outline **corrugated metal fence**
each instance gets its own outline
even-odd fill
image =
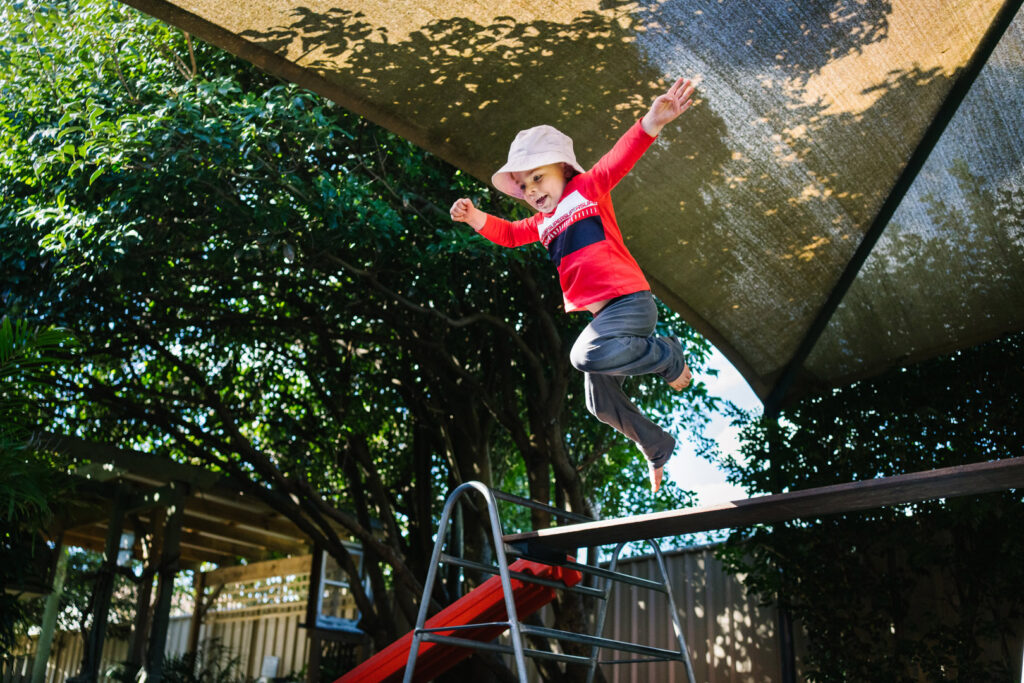
[[[777,612],[774,608],[759,606],[736,578],[726,573],[710,547],[665,553],[666,566],[697,681],[712,683],[773,683],[781,680],[777,632]],[[679,649],[674,637],[668,602],[659,594],[639,588],[621,585],[613,589],[603,636],[647,644],[668,649]],[[657,681],[661,683],[685,683],[686,677],[682,663],[606,665],[603,669],[608,680],[617,683],[632,681]],[[619,561],[619,570],[660,582],[661,578],[655,558],[647,556]]]

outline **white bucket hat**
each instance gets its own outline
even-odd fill
[[[492,183],[499,191],[517,198],[523,198],[523,194],[511,173],[527,171],[550,164],[567,163],[581,174],[585,172],[576,160],[571,139],[550,125],[541,125],[520,131],[516,136],[510,147],[507,163],[492,175]]]

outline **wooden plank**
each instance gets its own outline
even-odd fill
[[[232,541],[286,554],[309,554],[310,541],[296,532],[291,538],[284,538],[278,535],[254,530],[231,523],[225,524],[210,520],[209,518],[192,515],[186,504],[185,512],[184,527],[187,531],[194,532],[220,540]]]
[[[205,573],[207,587],[230,583],[254,581],[265,578],[311,573],[312,555],[300,556],[222,568]]]
[[[1024,487],[1024,456],[979,463],[751,498],[707,507],[684,509],[571,525],[503,536],[506,543],[533,541],[556,549],[571,549],[746,526],[763,523],[865,510],[938,498],[974,495]]]
[[[203,493],[187,500],[187,509],[192,516],[204,516],[223,522],[258,530],[291,539],[304,535],[292,522],[258,501],[252,501],[249,506],[243,507],[236,502],[228,503]]]
[[[203,562],[210,562],[221,565],[225,562],[236,562],[236,555],[228,551],[219,551],[204,547],[198,547],[183,542],[181,546],[181,562],[189,564],[195,564]],[[78,547],[96,551],[102,551],[104,546],[104,537],[97,534],[106,534],[105,527],[99,527],[99,532],[90,532],[89,529],[64,532],[64,544],[69,547]]]
[[[250,561],[261,560],[275,552],[293,551],[292,546],[275,545],[267,546],[222,538],[217,538],[190,530],[183,530],[181,538],[182,561],[187,562],[208,561],[220,564],[227,562],[235,564],[240,556]],[[106,531],[102,523],[94,523],[90,525],[64,531],[63,536],[67,545],[81,547],[99,551],[103,550]],[[296,545],[293,549],[304,554],[309,552],[307,545]]]
[[[118,469],[152,477],[157,482],[177,481],[187,483],[195,490],[205,490],[214,486],[221,478],[216,474],[198,467],[190,466],[174,462],[168,458],[148,453],[125,449],[101,442],[95,442],[73,436],[40,432],[35,434],[36,440],[47,450],[64,454],[76,462],[88,461],[94,463],[106,463]]]
[[[216,538],[190,530],[181,532],[181,546],[187,546],[225,553],[237,557],[244,558],[249,561],[265,559],[272,552],[261,546],[241,541]]]

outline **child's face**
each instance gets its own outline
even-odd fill
[[[524,197],[530,205],[538,211],[545,213],[553,211],[561,198],[567,182],[564,164],[557,163],[547,165],[525,172],[517,172],[512,174],[515,181],[522,191]]]

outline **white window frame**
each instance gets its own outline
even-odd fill
[[[341,588],[350,589],[351,583],[347,580],[329,580],[326,575],[327,564],[330,554],[325,551],[321,551],[321,562],[319,574],[319,584],[315,587],[317,591],[316,612],[316,627],[325,629],[336,630],[358,631],[358,622],[362,615],[357,611],[356,619],[349,619],[325,615],[322,612],[325,587],[330,586]],[[343,542],[344,546],[356,561],[359,573],[362,578],[362,585],[369,598],[372,600],[372,593],[369,582],[365,575],[363,568],[363,552],[361,546],[353,543]]]

